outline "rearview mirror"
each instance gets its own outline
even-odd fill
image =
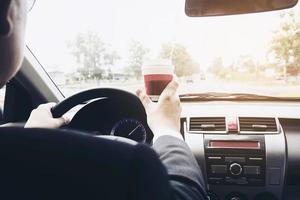
[[[298,0],[186,0],[185,9],[186,14],[191,17],[215,16],[229,15],[249,13],[261,12],[291,8],[297,4]]]

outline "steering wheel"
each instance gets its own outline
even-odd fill
[[[85,103],[86,105],[79,110],[72,119],[70,123],[62,128],[79,130],[96,135],[107,135],[120,136],[144,143],[150,143],[153,137],[153,135],[147,123],[147,116],[143,105],[138,97],[131,93],[119,89],[107,88],[98,88],[84,91],[67,98],[52,108],[52,114],[54,118],[58,118],[62,116],[67,112],[76,106]]]

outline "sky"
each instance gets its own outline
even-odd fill
[[[118,64],[118,67],[124,67],[128,61],[128,45],[131,40],[135,40],[139,41],[146,47],[150,49],[149,59],[154,59],[159,54],[162,43],[170,42],[173,43],[180,43],[186,46],[189,52],[202,68],[206,70],[214,58],[221,56],[226,64],[229,64],[240,55],[251,55],[255,60],[263,62],[270,43],[273,31],[279,27],[280,23],[279,11],[264,13],[217,17],[191,18],[187,17],[184,12],[184,0],[97,0],[37,0],[36,4],[32,11],[29,13],[26,39],[28,45],[46,69],[53,70],[61,69],[63,67],[65,71],[76,71],[76,65],[67,44],[71,41],[80,33],[91,31],[96,32],[104,42],[111,44],[112,48],[118,52],[122,59]],[[300,11],[300,6],[297,5],[294,10]]]

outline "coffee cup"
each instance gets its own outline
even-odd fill
[[[146,62],[142,67],[142,73],[143,75],[146,92],[146,93],[150,98],[153,101],[158,101],[159,97],[167,85],[172,81],[174,72],[174,67],[169,60],[156,60],[154,61]]]

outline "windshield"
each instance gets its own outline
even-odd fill
[[[180,94],[215,92],[230,93],[246,93],[284,97],[300,97],[300,9],[299,5],[290,10],[231,16],[196,18],[190,18],[185,15],[184,8],[185,0],[86,0],[82,1],[66,0],[38,0],[29,15],[27,34],[27,44],[32,51],[65,96],[69,96],[80,91],[97,87],[110,87],[119,88],[132,92],[144,86],[140,67],[147,61],[158,59],[169,59],[175,67],[175,71],[180,81]]]

